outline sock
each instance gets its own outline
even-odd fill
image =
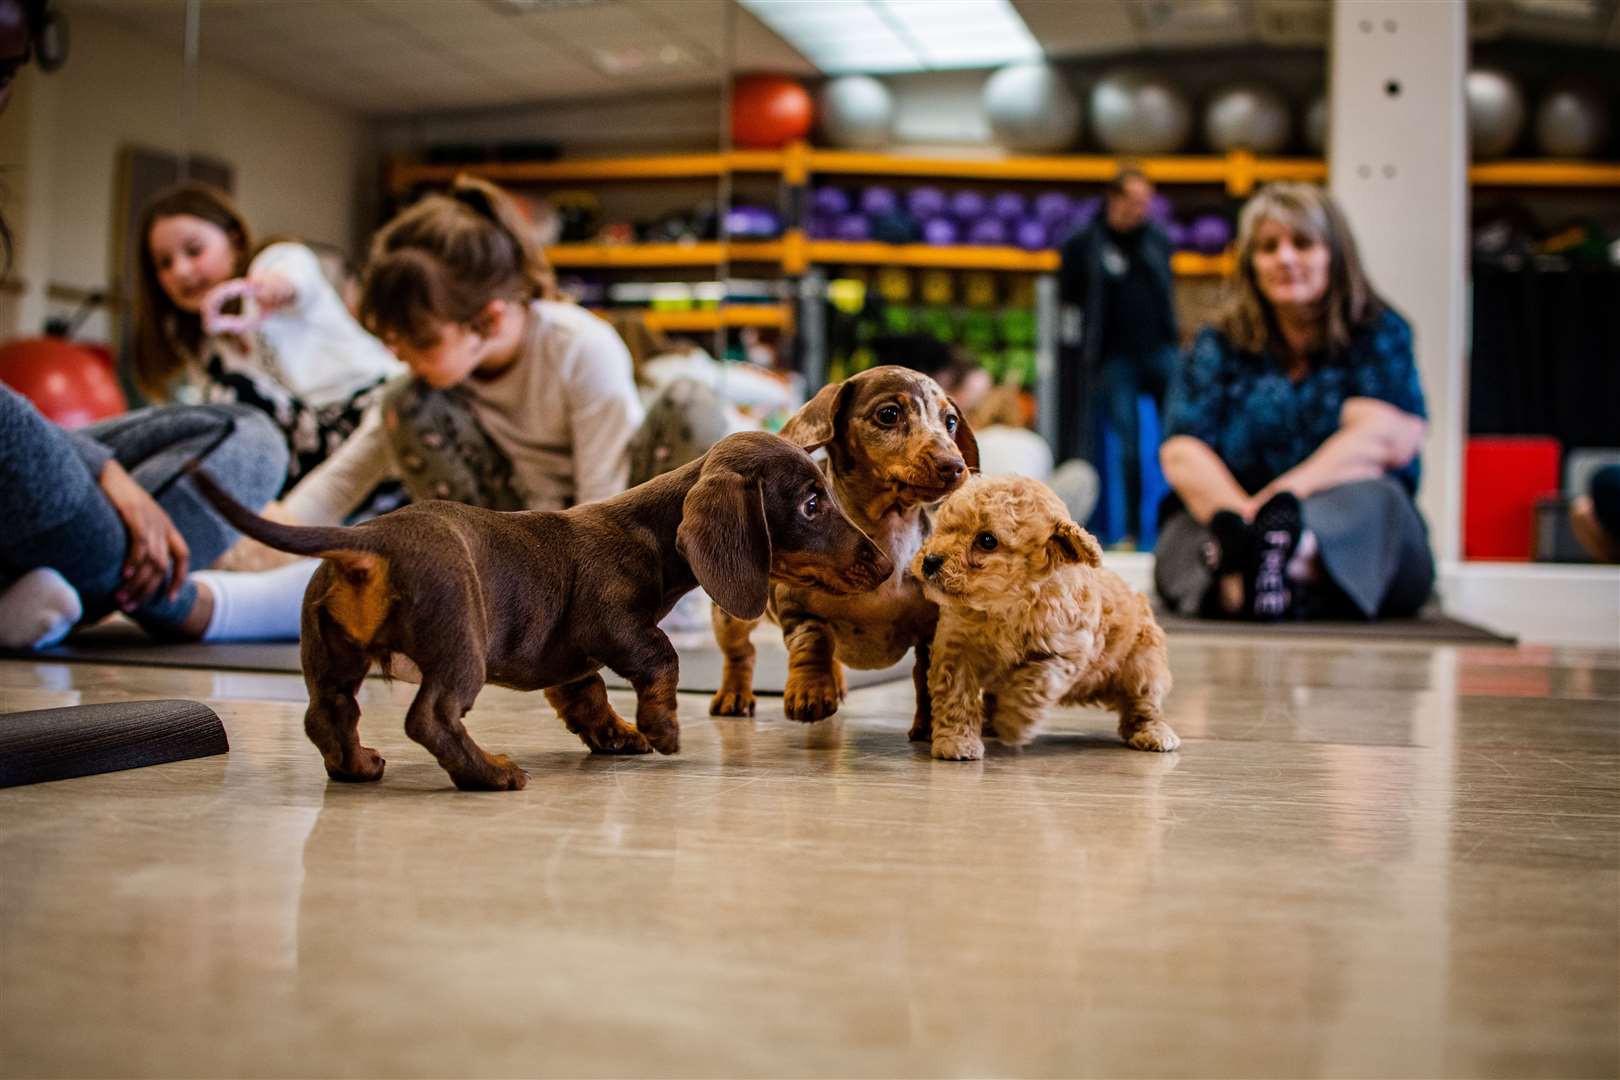
[[[1208,568],[1218,576],[1240,571],[1249,560],[1254,543],[1253,531],[1240,515],[1230,510],[1222,510],[1215,513],[1208,524],[1214,540],[1207,542],[1203,554]]]
[[[39,567],[20,577],[0,592],[0,646],[16,649],[34,649],[50,647],[63,639],[83,614],[81,597],[60,573],[50,567]]]
[[[202,571],[192,576],[208,587],[213,596],[214,606],[210,621],[202,637],[203,641],[295,640],[299,637],[302,602],[308,581],[320,562],[314,559],[302,559],[283,567],[258,572]]]
[[[1302,530],[1302,513],[1298,498],[1284,491],[1272,498],[1256,513],[1253,526],[1257,544],[1247,578],[1250,616],[1259,620],[1277,620],[1289,617],[1293,608],[1293,590],[1286,573],[1288,564],[1299,543]]]

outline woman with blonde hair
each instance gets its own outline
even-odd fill
[[[1185,614],[1270,620],[1313,617],[1375,617],[1416,613],[1430,595],[1435,571],[1424,524],[1414,504],[1427,417],[1408,324],[1369,284],[1343,215],[1326,191],[1308,184],[1276,184],[1260,191],[1241,212],[1235,273],[1227,306],[1186,353],[1170,386],[1161,461],[1176,504],[1165,517],[1155,555],[1157,589],[1173,610]]]

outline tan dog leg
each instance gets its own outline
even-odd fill
[[[405,723],[406,733],[432,753],[460,790],[518,790],[526,786],[527,774],[506,756],[487,754],[469,735],[462,721],[477,695],[481,679],[450,681],[437,673],[425,672],[424,682],[408,710]]]
[[[984,718],[984,708],[981,688],[975,674],[965,666],[948,659],[951,650],[936,649],[931,656],[928,682],[932,708],[931,752],[933,757],[948,760],[977,760],[983,757],[984,747],[981,735]]]
[[[1009,746],[1023,746],[1030,742],[1044,725],[1051,705],[1061,698],[1062,673],[1047,664],[1028,663],[1014,669],[985,696],[993,703],[988,716],[990,725],[998,739]]]
[[[1177,750],[1180,739],[1163,718],[1162,703],[1171,686],[1167,657],[1163,646],[1138,648],[1126,660],[1116,678],[1114,705],[1120,718],[1119,734],[1127,744],[1138,750],[1166,752]]]
[[[545,690],[546,697],[570,731],[580,737],[593,753],[619,755],[650,753],[652,749],[646,738],[617,714],[607,699],[605,685],[601,677],[594,674],[583,679]]]
[[[710,714],[720,716],[753,716],[757,707],[752,685],[756,651],[751,640],[751,634],[759,620],[741,620],[730,615],[717,605],[712,605],[712,622],[716,640],[723,657],[722,685],[711,700]]]
[[[844,677],[834,656],[834,640],[820,621],[810,620],[796,625],[787,633],[788,669],[784,694],[784,712],[788,719],[803,722],[819,721],[835,713],[845,691]]]

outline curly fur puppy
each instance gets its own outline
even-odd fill
[[[1160,708],[1171,684],[1164,633],[1155,620],[1147,597],[1130,589],[1118,575],[1100,567],[1101,552],[1095,538],[1071,521],[1061,500],[1043,484],[1020,476],[975,478],[942,503],[933,534],[913,559],[912,572],[941,609],[928,678],[933,707],[932,752],[937,759],[977,759],[983,756],[981,733],[986,728],[1005,743],[1020,746],[1033,738],[1053,705],[1101,705],[1118,711],[1120,736],[1136,750],[1171,751],[1180,744]]]

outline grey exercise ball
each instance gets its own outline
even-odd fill
[[[1326,95],[1318,95],[1310,104],[1305,114],[1304,123],[1304,135],[1307,146],[1314,152],[1324,153],[1327,147],[1329,132],[1329,103]]]
[[[1245,83],[1227,87],[1216,92],[1206,105],[1203,121],[1204,140],[1216,151],[1246,150],[1261,154],[1275,153],[1285,147],[1290,134],[1291,120],[1287,103],[1275,91],[1257,84]]]
[[[1609,133],[1609,118],[1607,104],[1599,94],[1584,86],[1565,84],[1550,89],[1542,98],[1537,109],[1534,130],[1536,144],[1541,153],[1549,157],[1572,158],[1592,157],[1605,146]]]
[[[1055,151],[1070,148],[1080,136],[1082,117],[1080,103],[1059,72],[1043,62],[1011,65],[998,70],[986,81],[982,96],[982,104],[996,142],[1007,149],[1028,152]]]
[[[1479,68],[1470,71],[1466,78],[1466,98],[1471,151],[1474,157],[1481,159],[1499,157],[1510,151],[1518,141],[1526,120],[1526,107],[1523,93],[1516,81],[1506,73],[1493,69]]]
[[[1116,153],[1137,154],[1176,152],[1186,143],[1192,124],[1191,109],[1182,94],[1166,79],[1149,73],[1125,70],[1106,73],[1092,89],[1090,97],[1090,121],[1099,143],[1106,149]]]
[[[891,140],[895,109],[893,95],[886,85],[874,78],[862,75],[852,75],[832,79],[823,86],[818,95],[818,112],[821,128],[829,143],[836,146],[855,148],[873,148],[887,145]]]

